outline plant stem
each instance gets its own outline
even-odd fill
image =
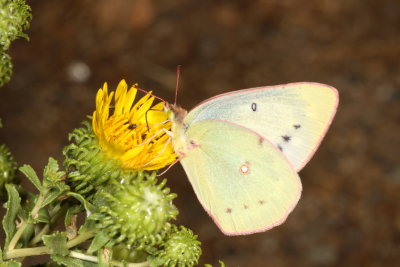
[[[47,234],[50,229],[51,225],[54,225],[60,217],[60,216],[64,214],[64,213],[68,207],[68,205],[62,205],[64,206],[57,205],[49,212],[51,219],[50,223],[46,224],[40,231],[31,241],[28,245],[33,246],[39,242],[43,240],[41,239],[43,235]]]
[[[69,255],[72,257],[83,260],[93,262],[98,262],[98,258],[95,256],[88,255],[81,253],[73,251],[71,251]],[[121,266],[132,267],[150,267],[149,262],[133,263],[129,263],[124,265],[123,263],[113,260],[115,261],[111,261],[111,264],[114,266],[123,267]]]
[[[14,249],[5,253],[4,258],[5,260],[9,259],[25,257],[29,256],[42,255],[46,254],[50,254],[50,250],[46,247],[42,246],[43,247],[28,248]]]
[[[17,231],[14,235],[8,246],[7,250],[10,251],[14,249],[18,242],[20,238],[24,232],[28,224],[28,222],[27,221],[23,221],[19,227]],[[36,219],[38,213],[44,200],[44,196],[41,194],[40,194],[36,202],[36,203],[31,212],[31,215],[32,219]]]
[[[96,229],[97,230],[92,230],[79,235],[73,239],[67,242],[67,247],[70,248],[75,246],[93,237],[94,235],[98,230]]]
[[[27,248],[15,249],[5,252],[4,259],[8,259],[24,257],[38,255],[48,254],[52,253],[48,250],[50,249],[44,246],[40,246],[42,247]],[[67,242],[67,248],[71,248],[93,237],[95,232],[99,231],[97,230],[93,230],[84,233],[71,240]]]

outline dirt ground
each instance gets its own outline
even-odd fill
[[[301,200],[285,224],[267,232],[248,236],[228,237],[222,234],[199,204],[181,167],[177,165],[165,175],[169,180],[168,184],[179,196],[175,203],[180,211],[177,222],[192,229],[201,239],[203,252],[201,263],[217,263],[218,259],[224,260],[229,267],[280,266],[400,266],[400,260],[400,2],[396,0],[284,0],[232,1],[190,0],[164,1],[158,0],[68,1],[32,0],[33,18],[29,32],[30,41],[19,40],[12,45],[11,53],[15,67],[12,81],[0,90],[0,113],[5,127],[0,132],[0,142],[8,144],[20,163],[29,163],[40,173],[49,156],[62,160],[61,150],[67,143],[67,134],[93,112],[95,92],[106,80],[113,89],[122,77],[130,84],[137,82],[145,89],[152,89],[156,95],[172,102],[174,97],[175,69],[178,64],[183,64],[182,80],[178,103],[188,109],[202,100],[220,93],[244,88],[300,81],[312,81],[326,83],[338,88],[340,95],[339,109],[331,128],[316,155],[300,173],[304,188]]]

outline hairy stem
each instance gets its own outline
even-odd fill
[[[27,221],[23,221],[19,227],[17,231],[11,240],[7,249],[9,251],[13,250],[17,244],[20,238],[24,232],[28,224],[28,222]],[[36,202],[36,203],[31,212],[31,217],[32,219],[36,219],[38,215],[38,213],[44,200],[44,196],[41,194],[40,194]]]
[[[93,262],[98,262],[98,258],[95,256],[88,255],[81,253],[73,251],[71,251],[69,255],[72,257],[83,260]],[[124,264],[118,261],[113,260],[111,263],[114,266],[123,267],[121,266],[132,267],[150,267],[149,262],[133,263]]]
[[[40,246],[42,247],[27,248],[15,249],[7,251],[4,256],[4,259],[8,259],[24,257],[38,255],[48,254],[52,253],[48,250],[50,249],[44,246]],[[70,248],[76,246],[93,237],[94,235],[98,230],[93,230],[84,233],[71,240],[67,242],[67,247]]]

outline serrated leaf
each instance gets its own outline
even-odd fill
[[[104,247],[110,240],[110,239],[106,234],[106,233],[102,231],[98,231],[100,232],[97,232],[90,245],[88,249],[88,253],[91,254],[96,251]]]
[[[90,262],[70,257],[63,256],[52,254],[54,255],[50,255],[52,260],[58,264],[63,265],[69,267],[94,267],[98,266],[97,263]]]
[[[63,256],[65,256],[69,254],[69,250],[67,246],[67,240],[66,233],[64,232],[57,232],[51,235],[45,235],[41,238],[46,246],[47,247],[48,247],[51,252],[51,254],[55,254]]]
[[[36,173],[33,168],[29,165],[23,165],[23,166],[18,169],[32,182],[32,184],[40,191],[38,192],[42,192],[43,188],[39,178],[38,177]]]
[[[90,203],[81,195],[76,193],[70,192],[68,192],[67,195],[73,197],[79,201],[84,205],[86,211],[90,212],[88,213],[93,213],[97,212],[97,207]]]
[[[46,206],[52,202],[59,196],[63,193],[57,188],[53,188],[47,193],[41,206],[41,207],[45,207]]]
[[[54,183],[64,180],[65,176],[65,172],[63,171],[59,171],[59,165],[57,161],[53,158],[50,157],[48,163],[44,169],[43,178],[44,176],[44,184],[47,188],[49,186],[53,187],[54,185]]]
[[[21,265],[21,263],[20,262],[12,261],[14,260],[0,263],[0,267],[20,267]]]
[[[95,221],[86,219],[84,224],[79,228],[78,233],[81,234],[82,234],[89,231],[97,229],[96,227],[96,223]]]
[[[6,213],[2,220],[3,226],[4,232],[5,230],[6,236],[5,247],[7,247],[16,230],[16,224],[15,222],[18,211],[20,209],[20,205],[21,199],[17,190],[14,184],[6,184],[6,188],[8,195],[8,200],[5,205],[6,207]]]

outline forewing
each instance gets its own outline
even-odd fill
[[[284,153],[297,171],[301,170],[313,155],[330,125],[336,111],[338,103],[338,94],[336,89],[326,85],[315,83],[294,83],[290,84],[241,90],[217,96],[203,102],[195,108],[186,116],[185,121],[187,125],[206,119],[213,119],[224,120],[238,124],[257,132],[269,140]]]
[[[228,235],[241,235],[264,231],[283,223],[288,215],[293,209],[299,200],[301,192],[301,182],[297,174],[286,158],[277,148],[261,136],[245,128],[228,122],[212,120],[204,120],[193,124],[188,128],[186,136],[194,146],[181,161],[197,196],[203,206],[224,233]]]

